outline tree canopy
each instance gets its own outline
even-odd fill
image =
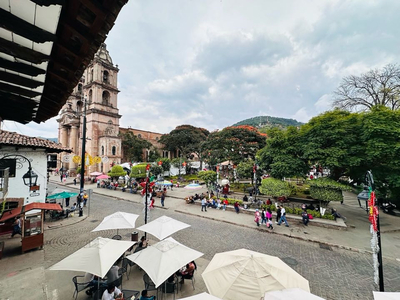
[[[372,70],[359,76],[352,75],[344,78],[335,92],[335,99],[333,103],[334,107],[347,110],[367,109],[368,110],[375,106],[383,105],[392,110],[397,110],[400,106],[400,70],[398,65],[390,64],[380,69]]]
[[[292,189],[289,184],[290,183],[281,180],[270,177],[270,178],[263,179],[260,188],[260,190],[263,194],[274,197],[288,197],[291,193]]]
[[[170,151],[174,151],[179,150],[182,154],[184,159],[189,159],[192,153],[200,154],[201,150],[201,145],[206,139],[209,134],[209,131],[203,128],[195,127],[191,125],[181,125],[178,126],[168,134],[164,134],[160,139],[160,143],[164,144],[166,149]]]
[[[114,165],[108,173],[108,175],[111,177],[115,177],[124,176],[128,173],[123,169],[123,167],[119,165]]]
[[[302,177],[309,171],[309,165],[307,159],[305,159],[302,144],[302,139],[299,130],[295,127],[290,127],[286,130],[282,130],[277,128],[273,128],[268,131],[268,137],[266,147],[260,150],[257,155],[257,159],[260,163],[261,168],[267,171],[272,177],[281,179],[285,177]]]
[[[208,171],[201,171],[198,173],[198,177],[205,182],[207,187],[209,187],[212,183],[216,182],[217,178],[217,173],[214,171],[210,171],[210,170]]]
[[[121,143],[122,145],[123,152],[126,159],[132,162],[135,161],[143,161],[143,149],[149,148],[151,147],[151,143],[138,137],[128,130],[126,133],[121,133],[120,135],[122,139]]]
[[[210,165],[214,165],[221,161],[231,160],[235,165],[248,158],[254,159],[257,151],[265,146],[266,142],[266,135],[259,132],[256,128],[245,125],[240,126],[233,126],[224,128],[223,130],[214,132],[209,135],[203,147],[204,151],[204,156]]]

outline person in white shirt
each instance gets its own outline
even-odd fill
[[[119,299],[123,299],[123,295],[121,291],[113,284],[109,284],[104,292],[102,296],[102,300],[110,300]]]
[[[286,212],[284,207],[282,206],[280,206],[281,210],[281,217],[277,225],[281,225],[282,222],[284,222],[286,227],[289,227],[288,223],[286,219]]]

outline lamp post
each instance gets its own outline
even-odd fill
[[[30,187],[31,188],[37,185],[37,182],[38,176],[32,169],[31,163],[29,159],[22,155],[16,154],[12,154],[10,155],[6,155],[1,158],[0,161],[8,158],[12,158],[17,159],[17,157],[21,159],[24,161],[28,162],[28,171],[22,176],[25,185]]]
[[[82,150],[81,161],[81,165],[80,176],[81,174],[80,183],[80,192],[81,196],[83,196],[84,188],[84,182],[85,166],[86,138],[86,104],[87,100],[85,96],[84,101],[84,109],[83,118],[82,137]]]

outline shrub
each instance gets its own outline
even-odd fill
[[[317,199],[323,201],[342,201],[343,199],[342,190],[351,190],[350,187],[339,183],[333,180],[326,178],[321,178],[310,181],[310,194],[312,198]]]
[[[125,170],[124,170],[122,166],[118,165],[114,165],[110,171],[109,170],[108,174],[110,177],[114,177],[125,176],[127,174]]]
[[[260,187],[260,190],[263,194],[268,195],[274,197],[288,197],[291,193],[291,188],[288,182],[273,178],[267,178],[262,180],[262,183]]]
[[[143,164],[139,164],[135,166],[132,166],[131,169],[130,177],[137,178],[145,178],[146,176],[146,168],[147,164],[145,163]]]

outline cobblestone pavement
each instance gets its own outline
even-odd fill
[[[372,290],[376,289],[373,282],[372,259],[370,255],[337,249],[322,249],[319,244],[306,242],[270,234],[253,229],[186,215],[165,209],[157,208],[151,211],[151,220],[164,214],[192,225],[191,227],[174,234],[174,238],[186,245],[204,253],[203,259],[206,266],[215,253],[241,248],[245,248],[279,257],[308,280],[313,293],[327,299],[372,299]],[[89,217],[82,222],[62,228],[45,231],[44,264],[45,269],[83,246],[97,236],[110,237],[117,233],[111,230],[93,233],[89,232],[107,215],[117,211],[124,211],[142,215],[143,206],[137,203],[97,195],[93,195],[91,204]],[[400,291],[400,264],[394,260],[384,260],[385,285],[386,291]],[[70,281],[72,272],[64,276],[59,272],[45,270],[46,280],[49,284],[49,295],[55,284],[61,284],[53,278],[57,274]],[[206,290],[199,272],[196,278],[196,293]],[[126,240],[131,235],[129,230],[119,230]],[[143,217],[139,217],[135,225],[139,226],[143,224]],[[57,299],[70,299],[72,293],[69,293]],[[62,282],[69,287],[68,292],[72,289],[72,282]],[[51,300],[51,295],[46,297]]]

